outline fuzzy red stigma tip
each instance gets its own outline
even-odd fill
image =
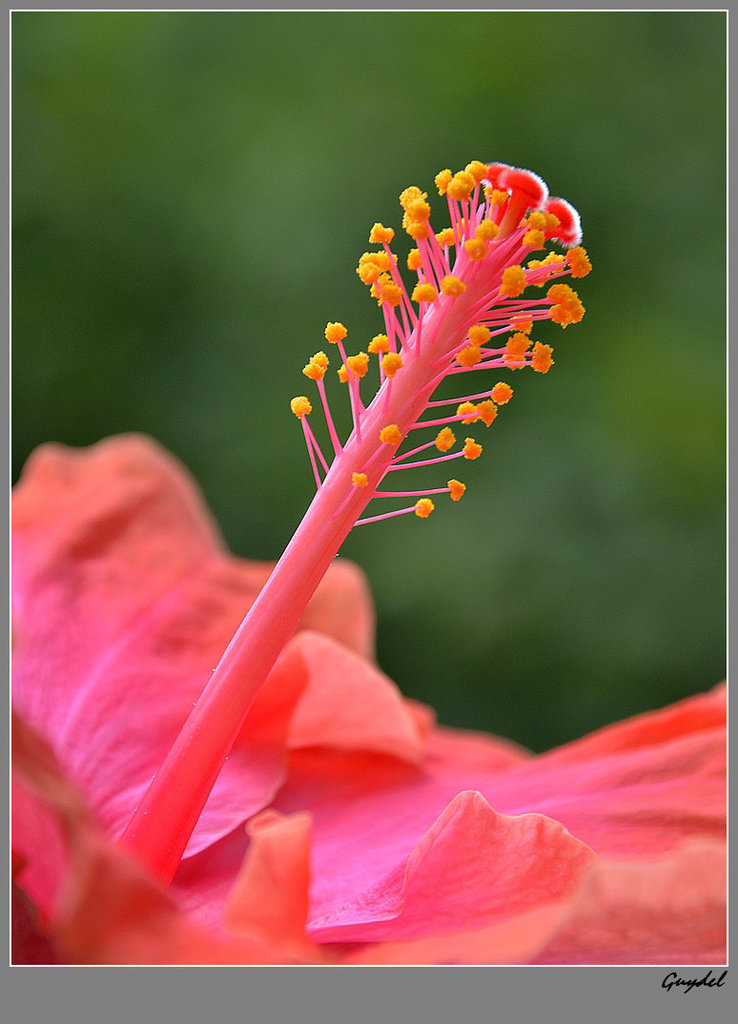
[[[559,221],[559,225],[550,236],[558,240],[567,248],[578,245],[582,238],[581,224],[578,212],[570,203],[563,199],[556,197],[551,197],[545,204],[544,208],[546,213],[553,214]]]

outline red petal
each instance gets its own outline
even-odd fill
[[[59,963],[58,956],[53,944],[40,926],[38,912],[29,898],[14,882],[12,886],[11,909],[12,936],[11,941],[11,964],[16,965],[46,965]]]

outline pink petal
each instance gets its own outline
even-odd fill
[[[194,485],[176,462],[147,438],[128,436],[109,440],[84,451],[46,445],[31,457],[14,496],[15,703],[50,740],[66,771],[80,784],[110,834],[121,832],[236,628],[269,573],[267,564],[250,565],[227,556]],[[268,684],[253,710],[253,719],[229,762],[191,845],[189,854],[226,833],[268,803],[283,779],[288,725],[300,688],[289,684],[280,695]],[[303,621],[345,639],[364,653],[371,652],[373,615],[364,578],[356,567],[336,562],[317,591]]]
[[[243,729],[214,788],[185,854],[192,857],[270,803],[286,773],[286,741],[291,747],[314,746],[384,752],[412,763],[422,758],[422,744],[413,716],[408,712],[396,686],[375,667],[329,637],[305,630],[296,635],[286,646],[249,713]]]
[[[249,802],[242,780],[253,778],[262,754],[279,748],[273,740],[275,729],[289,730],[289,746],[323,748],[328,777],[335,760],[354,750],[356,773],[346,779],[341,797],[353,801],[357,796],[357,774],[373,788],[384,779],[391,785],[406,778],[422,757],[421,728],[429,727],[423,708],[408,706],[390,680],[371,665],[328,637],[304,631],[290,640],[247,718],[246,724],[215,787],[186,854],[194,863],[180,866],[174,882],[179,899],[203,924],[219,925],[228,891],[245,851],[245,840],[240,833],[223,838],[225,816],[228,812],[233,829],[259,807]],[[299,702],[290,719],[291,694],[298,694]],[[259,791],[264,805],[271,796],[265,786]],[[208,856],[196,856],[208,848]]]
[[[304,936],[308,811],[312,820],[310,938],[342,944],[351,962],[519,962],[713,962],[724,954],[724,877],[719,862],[725,834],[725,691],[721,689],[607,728],[537,758],[502,740],[435,727],[430,710],[403,699],[392,683],[364,659],[371,654],[371,610],[362,576],[348,566],[321,588],[302,622],[336,638],[298,632],[260,692],[196,831],[172,892],[220,933],[217,938],[184,919],[178,907],[103,839],[79,795],[36,741],[22,742],[13,839],[20,857],[18,919],[28,961],[42,952],[47,920],[53,920],[53,951],[73,962],[279,962],[323,957]],[[16,699],[34,724],[51,738],[63,764],[113,834],[123,826],[269,569],[228,559],[196,491],[176,463],[143,438],[120,438],[80,453],[50,446],[33,457],[18,489],[15,510]],[[253,822],[250,841],[238,825],[270,802],[278,809]],[[237,934],[226,937],[226,919]]]
[[[536,958],[535,963],[684,964],[721,964],[726,959],[725,844],[706,841],[693,841],[676,849],[667,856],[645,863],[599,863],[586,878],[558,932]]]
[[[287,744],[295,709],[306,685],[306,679],[297,674],[284,675],[275,668],[256,697],[244,725],[218,778],[185,851],[185,857],[190,857],[214,843],[242,824],[270,803],[286,776],[288,750]],[[283,654],[289,657],[290,646],[299,643],[300,634],[288,643]]]
[[[564,914],[563,904],[551,903],[479,929],[420,939],[365,944],[341,957],[341,962],[348,965],[414,965],[418,964],[441,965],[519,965],[529,963],[555,929]]]
[[[347,888],[351,887],[352,872],[363,871],[363,865],[392,865],[400,854],[407,856],[415,841],[460,791],[476,789],[501,813],[513,815],[540,812],[561,822],[571,833],[605,856],[648,857],[665,851],[691,837],[723,838],[725,825],[725,729],[709,727],[700,730],[686,729],[684,736],[673,732],[653,746],[642,744],[584,762],[574,758],[571,763],[557,752],[533,758],[509,759],[502,743],[480,741],[476,735],[468,738],[458,733],[450,746],[446,729],[432,734],[427,741],[427,759],[415,770],[361,757],[321,751],[293,751],[288,778],[275,803],[285,814],[304,809],[313,810],[315,842],[332,850],[335,878],[343,877],[342,862],[353,866],[345,870]],[[671,708],[663,713],[671,720]]]
[[[367,660],[373,660],[375,653],[375,616],[373,602],[365,574],[356,564],[340,556],[333,563],[319,585],[301,620],[300,629],[316,631],[335,640]],[[271,572],[271,562],[267,568]]]
[[[619,753],[657,746],[695,734],[725,728],[726,688],[722,683],[708,692],[687,698],[667,707],[643,713],[607,726],[552,752],[549,756],[549,763],[574,763]]]
[[[321,834],[325,824],[341,864],[331,863],[331,869],[350,893],[366,873],[363,859],[366,855],[374,861],[386,856],[380,842],[381,853],[376,848],[376,839],[380,838],[392,852],[386,855],[393,859],[397,850],[405,857],[419,835],[413,815],[408,822],[409,830],[396,828],[394,819],[388,818],[390,826],[380,837],[371,824],[371,814],[363,814],[366,798],[381,812],[386,802],[401,815],[406,802],[405,782],[418,776],[418,767],[401,759],[362,751],[346,752],[321,747],[304,749],[290,756],[290,762],[298,757],[302,774],[301,797],[297,797],[286,806],[280,792],[274,800],[281,812],[289,816],[306,809],[321,821]],[[244,830],[237,829],[183,861],[174,878],[173,889],[180,904],[202,925],[218,929],[223,927],[225,909],[230,888],[247,852],[248,844]],[[432,824],[432,813],[426,824]],[[352,813],[352,807],[362,810]]]
[[[322,958],[317,947],[306,938],[305,932],[308,907],[310,820],[306,813],[285,817],[273,811],[265,811],[251,819],[247,828],[251,841],[244,864],[230,891],[225,919],[228,930],[236,934],[243,932],[258,936],[285,951],[289,950],[295,958],[316,961]]]
[[[622,857],[645,857],[660,853],[691,836],[722,838],[725,826],[725,695],[721,689],[689,699],[663,710],[639,716],[522,763],[504,774],[475,771],[476,786],[495,807],[509,814],[538,810],[560,821],[572,832],[603,855]],[[427,769],[437,787],[468,788],[471,779],[466,770],[459,771],[460,757],[449,757],[433,738],[428,743]]]
[[[300,816],[269,835],[272,846],[277,834],[280,861],[277,865],[260,837],[234,893],[233,923],[237,926],[230,934],[212,934],[188,920],[171,897],[147,877],[138,864],[102,836],[74,783],[61,773],[45,741],[20,719],[13,720],[13,769],[17,790],[35,801],[37,814],[49,823],[52,833],[61,837],[66,855],[50,859],[43,848],[29,843],[38,833],[27,833],[28,818],[21,813],[13,829],[13,847],[29,853],[16,859],[13,888],[13,963],[112,964],[285,964],[322,961],[322,955],[304,938],[307,834]],[[34,900],[32,880],[40,868],[54,872],[47,885],[54,893],[53,905],[40,914]],[[249,889],[269,911],[260,915],[249,912]],[[277,905],[294,918],[294,925],[273,912]],[[280,888],[294,880],[290,899]],[[262,832],[268,824],[268,817],[261,822]],[[290,870],[278,870],[287,863]]]
[[[718,695],[707,695],[648,716],[648,731],[636,720],[623,725],[623,736],[638,736],[638,742],[612,744],[600,757],[593,743],[591,762],[570,754],[570,747],[531,759],[507,752],[503,744],[441,729],[427,739],[428,756],[421,766],[402,766],[382,758],[313,749],[292,752],[289,776],[275,803],[285,813],[309,809],[314,819],[313,927],[323,940],[333,907],[338,921],[357,898],[373,922],[375,914],[396,914],[397,906],[384,907],[386,879],[409,857],[417,841],[459,792],[475,789],[501,814],[517,816],[539,813],[556,820],[574,836],[602,855],[633,860],[657,859],[689,839],[725,839],[725,740],[723,699]],[[698,709],[712,708],[705,718],[689,716],[691,703]],[[435,909],[428,906],[429,923],[437,917]],[[459,924],[459,930],[471,931],[469,924]]]
[[[467,730],[458,730],[439,726],[429,735],[426,747],[426,757],[430,763],[434,761],[452,764],[458,769],[486,773],[495,773],[524,764],[534,758],[531,753],[513,742],[499,737]]]
[[[359,875],[351,895],[333,890],[330,865],[317,844],[314,854],[315,881],[311,893],[310,936],[322,942],[360,942],[443,935],[457,931],[469,932],[558,900],[573,888],[595,856],[556,822],[537,814],[512,818],[495,812],[477,792],[459,793],[405,858],[399,859],[389,872],[382,872],[371,885]],[[374,825],[381,830],[384,826],[380,818]]]
[[[208,934],[187,919],[170,897],[146,876],[137,864],[106,840],[95,825],[79,791],[61,772],[47,744],[18,718],[13,725],[13,769],[18,790],[35,801],[37,814],[48,822],[51,832],[63,838],[65,857],[49,860],[43,847],[29,845],[28,821],[23,814],[17,819],[13,835],[14,847],[29,851],[17,867],[14,892],[15,922],[14,963],[217,963],[288,962],[284,949],[276,942],[242,931],[237,937],[223,938]],[[41,869],[55,872],[48,885],[54,892],[53,904],[46,913],[35,914],[33,895],[26,884]]]
[[[285,682],[296,677],[304,679],[304,692],[293,718],[290,731],[290,747],[328,746],[336,749],[373,751],[389,754],[411,762],[420,762],[423,752],[420,732],[398,689],[390,679],[368,662],[326,636],[304,632],[290,644],[272,673]]]

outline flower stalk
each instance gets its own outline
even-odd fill
[[[544,374],[552,364],[551,347],[530,341],[529,333],[535,321],[550,319],[564,327],[581,319],[584,309],[569,285],[551,283],[565,275],[583,277],[591,267],[581,246],[577,212],[562,200],[550,199],[543,181],[529,171],[475,161],[455,175],[445,170],[435,178],[440,194],[447,196],[451,226],[435,235],[430,228],[427,194],[414,187],[402,192],[403,226],[416,242],[407,266],[418,275],[413,290],[406,287],[390,245],[395,232],[377,223],[369,237],[380,249],[362,255],[356,271],[378,301],[386,331],[372,339],[366,352],[349,355],[344,345],[347,331],[341,323],[328,323],[324,337],[340,354],[339,380],[347,385],[354,428],[342,444],[331,416],[324,379],[329,360],[323,351],[312,356],[302,373],[316,384],[334,457],[329,462],[307,421],[313,405],[303,394],[292,399],[291,410],[300,420],[316,485],[314,499],[270,577],[235,634],[120,840],[162,883],[170,882],[213,786],[253,702],[318,585],[352,527],[408,513],[425,519],[435,508],[429,496],[447,494],[456,503],[466,486],[455,478],[442,487],[391,492],[378,489],[388,472],[459,458],[477,459],[482,445],[469,436],[461,451],[450,453],[457,441],[451,425],[491,424],[512,395],[512,387],[499,381],[491,389],[453,400],[432,400],[437,387],[448,375],[484,370],[515,370],[528,366]],[[367,517],[362,515],[373,499],[418,497],[414,504]],[[371,356],[376,356],[379,386],[368,406],[363,403],[360,384],[370,370]],[[399,450],[412,431],[441,427],[434,438],[403,453]],[[530,260],[551,239],[560,242],[568,251]],[[425,411],[456,405],[454,413],[422,419]],[[435,447],[440,454],[432,458],[413,458]],[[522,293],[548,285],[545,295]],[[492,340],[508,335],[500,346]]]

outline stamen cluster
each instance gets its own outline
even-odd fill
[[[446,493],[458,502],[466,487],[454,478],[441,487],[423,490],[378,490],[378,485],[389,472],[457,459],[477,459],[483,447],[469,436],[461,449],[453,453],[457,438],[449,424],[490,426],[514,392],[508,383],[499,380],[491,389],[457,398],[432,400],[437,386],[449,376],[479,370],[516,370],[528,367],[545,374],[553,363],[551,346],[531,339],[534,323],[547,319],[563,327],[581,320],[585,310],[576,292],[559,277],[583,278],[592,269],[586,251],[579,245],[581,234],[578,212],[564,200],[549,197],[545,183],[532,172],[504,165],[473,161],[462,172],[440,171],[435,180],[439,194],[447,199],[450,225],[437,233],[431,229],[428,196],[414,185],[401,192],[402,226],[416,244],[407,257],[407,269],[417,277],[413,287],[406,285],[391,246],[395,231],[377,222],[370,231],[369,244],[378,247],[361,254],[356,271],[382,310],[385,331],[373,337],[364,350],[348,356],[344,344],[348,331],[341,322],[328,322],[324,338],[339,351],[338,379],[348,387],[353,426],[347,440],[341,443],[330,411],[324,380],[330,359],[322,349],[311,357],[302,371],[317,387],[334,455],[329,463],[306,420],[313,407],[306,395],[292,399],[291,409],[301,422],[318,491],[332,474],[340,475],[349,488],[338,512],[354,502],[359,514],[373,498],[418,498],[413,505],[356,520],[360,524],[412,512],[425,519],[435,507],[429,496]],[[402,452],[400,448],[412,430],[441,428],[432,439]],[[378,387],[368,406],[362,397],[360,382],[367,377],[375,356]],[[553,241],[564,249],[531,259]],[[445,415],[420,417],[428,410],[457,407]],[[416,457],[435,448],[440,453],[430,458]]]
[[[309,358],[303,372],[317,389],[334,455],[329,462],[307,422],[314,406],[306,395],[294,397],[290,407],[302,426],[318,490],[293,536],[224,653],[125,830],[121,841],[157,877],[167,883],[174,875],[202,809],[255,699],[353,525],[411,512],[424,519],[434,510],[431,495],[444,494],[458,502],[466,489],[463,482],[449,478],[445,486],[423,490],[379,490],[381,481],[391,472],[457,459],[475,460],[483,446],[468,435],[459,451],[453,425],[466,429],[477,422],[489,427],[513,394],[509,383],[499,380],[489,389],[452,399],[432,398],[437,386],[449,376],[483,370],[512,371],[528,366],[545,374],[552,364],[551,346],[531,341],[533,323],[548,319],[565,327],[580,320],[584,310],[575,292],[558,278],[585,276],[591,266],[581,246],[578,214],[561,199],[549,199],[545,184],[529,171],[475,161],[456,174],[444,169],[435,180],[448,205],[450,225],[437,234],[431,229],[428,195],[415,186],[402,192],[403,227],[415,242],[407,268],[417,277],[411,289],[405,283],[392,250],[393,230],[375,223],[369,238],[375,249],[362,255],[357,272],[380,306],[385,326],[360,353],[346,354],[347,327],[337,321],[326,324],[325,342],[339,353],[338,376],[348,389],[353,422],[348,438],[341,442],[328,406],[325,380],[330,358],[322,349]],[[360,518],[372,499],[414,497],[413,503],[390,512]],[[367,405],[360,390],[375,360],[378,387]],[[413,447],[405,443],[414,430],[432,431],[433,437]],[[529,258],[557,240],[566,251]]]

